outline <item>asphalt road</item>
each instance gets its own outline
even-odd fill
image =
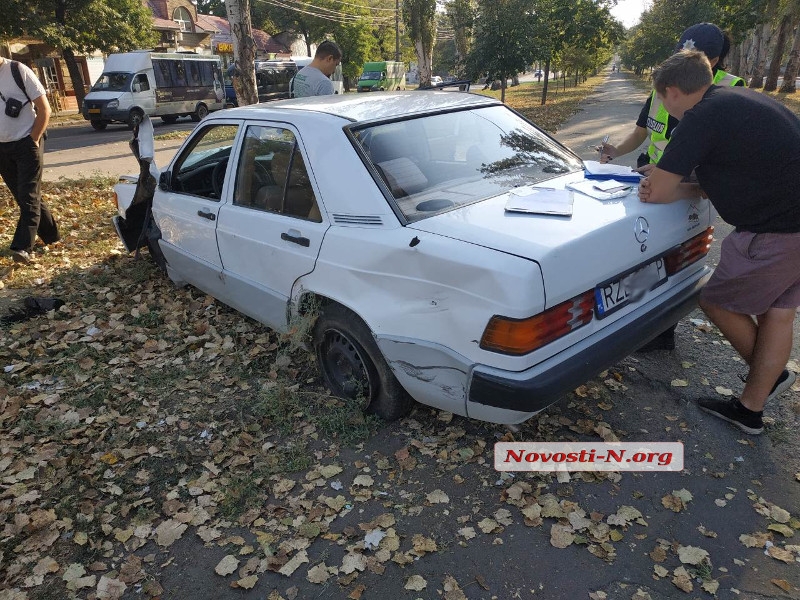
[[[138,173],[138,167],[128,145],[132,137],[132,133],[125,124],[110,124],[105,131],[95,131],[86,120],[48,128],[48,138],[45,145],[45,164],[43,179],[47,181],[55,181],[62,177],[73,178],[100,175],[115,177],[122,174]],[[176,140],[156,140],[156,161],[158,165],[164,164],[170,159],[184,139]],[[197,125],[188,118],[180,118],[176,124],[168,125],[157,119],[153,120],[156,136],[176,131],[190,131]]]
[[[625,441],[683,443],[687,467],[680,473],[627,473],[618,480],[573,477],[571,482],[522,475],[516,479],[597,514],[608,515],[628,505],[642,512],[643,523],[619,527],[613,561],[593,556],[581,542],[557,549],[550,540],[554,517],[535,527],[524,525],[518,509],[507,503],[510,479],[503,480],[491,465],[491,446],[507,430],[455,417],[450,427],[437,429],[435,411],[420,408],[410,419],[384,426],[375,438],[356,450],[344,451],[336,460],[346,468],[340,479],[351,481],[361,460],[379,482],[386,478],[374,457],[391,455],[403,446],[434,447],[455,430],[464,434],[457,441],[462,449],[485,443],[487,461],[458,462],[445,454],[420,454],[417,468],[385,482],[382,502],[356,503],[353,512],[331,524],[332,532],[356,527],[383,512],[392,512],[397,520],[395,527],[406,549],[416,533],[437,539],[439,549],[403,566],[388,562],[382,574],[365,570],[352,585],[315,585],[306,580],[307,568],[322,562],[335,566],[342,564],[342,543],[316,539],[307,551],[311,562],[290,578],[270,572],[263,573],[253,590],[231,589],[231,579],[216,575],[213,568],[232,548],[204,543],[189,532],[165,554],[151,542],[140,552],[156,554],[155,564],[165,564],[158,576],[165,600],[208,600],[226,598],[261,600],[277,589],[282,598],[348,598],[356,583],[365,584],[364,600],[431,599],[444,597],[444,576],[453,576],[468,599],[513,598],[578,599],[602,591],[609,600],[626,599],[718,598],[724,600],[800,598],[800,569],[767,556],[763,549],[744,547],[740,535],[766,531],[772,521],[756,511],[761,500],[789,510],[796,519],[800,505],[800,484],[793,475],[800,471],[800,394],[792,390],[765,410],[770,424],[763,436],[750,437],[697,409],[695,399],[723,387],[738,393],[746,369],[717,331],[684,319],[677,328],[677,350],[635,354],[618,363],[605,380],[595,380],[602,392],[601,398],[569,396],[523,426],[517,440],[574,440],[573,427],[584,420],[603,421]],[[646,95],[620,74],[610,74],[605,83],[555,136],[587,159],[597,155],[592,148],[606,135],[619,141],[632,126]],[[110,170],[119,174],[127,148],[123,140],[95,146],[91,141],[128,132],[96,133],[87,128],[74,137],[85,145],[48,152],[48,178],[62,168]],[[693,592],[681,592],[672,581],[678,561],[677,546],[700,547],[709,553],[712,577],[721,585],[714,596],[700,589],[700,579],[692,576]],[[477,524],[500,509],[512,509],[512,521],[497,532],[482,535]],[[681,489],[689,491],[693,498],[677,511],[664,505],[664,498]],[[403,588],[410,575],[422,575],[430,585],[415,593]],[[424,498],[436,488],[449,494],[449,504],[430,504]],[[658,545],[667,548],[667,560],[657,564],[652,554]],[[456,532],[465,525],[474,527],[478,536],[468,540]],[[772,531],[774,544],[797,544],[797,534],[787,540]],[[252,531],[236,529],[248,542],[259,548]],[[667,568],[669,575],[656,577],[655,566]],[[142,597],[132,587],[124,598]],[[699,311],[691,316],[699,322],[706,320]],[[727,226],[719,221],[717,230],[724,233]],[[717,242],[709,262],[716,262]],[[787,592],[772,581],[786,582]],[[800,356],[796,336],[794,358]]]

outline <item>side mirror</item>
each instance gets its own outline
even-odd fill
[[[159,180],[159,188],[163,191],[171,191],[171,174],[169,170],[166,170],[160,173]]]

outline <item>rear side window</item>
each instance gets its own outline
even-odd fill
[[[583,168],[580,161],[534,126],[506,107],[494,106],[483,108],[420,117],[354,130],[355,136],[404,215],[411,222],[507,192],[514,187],[538,183]]]
[[[255,126],[248,126],[240,158],[234,194],[234,204],[257,210],[271,212],[302,219],[321,222],[321,215],[302,153],[294,135],[289,129],[279,127]]]

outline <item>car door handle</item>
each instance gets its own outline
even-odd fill
[[[211,221],[215,221],[215,214],[209,211],[206,211],[201,209],[197,211],[198,216],[205,218]]]
[[[307,237],[302,237],[299,233],[293,230],[289,232],[285,232],[281,234],[281,239],[287,241],[306,247],[310,247],[310,241]]]

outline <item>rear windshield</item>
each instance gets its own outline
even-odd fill
[[[515,187],[533,184],[582,169],[580,161],[534,126],[503,105],[421,117],[354,130],[355,136],[393,196],[401,212],[411,222],[505,193]]]

